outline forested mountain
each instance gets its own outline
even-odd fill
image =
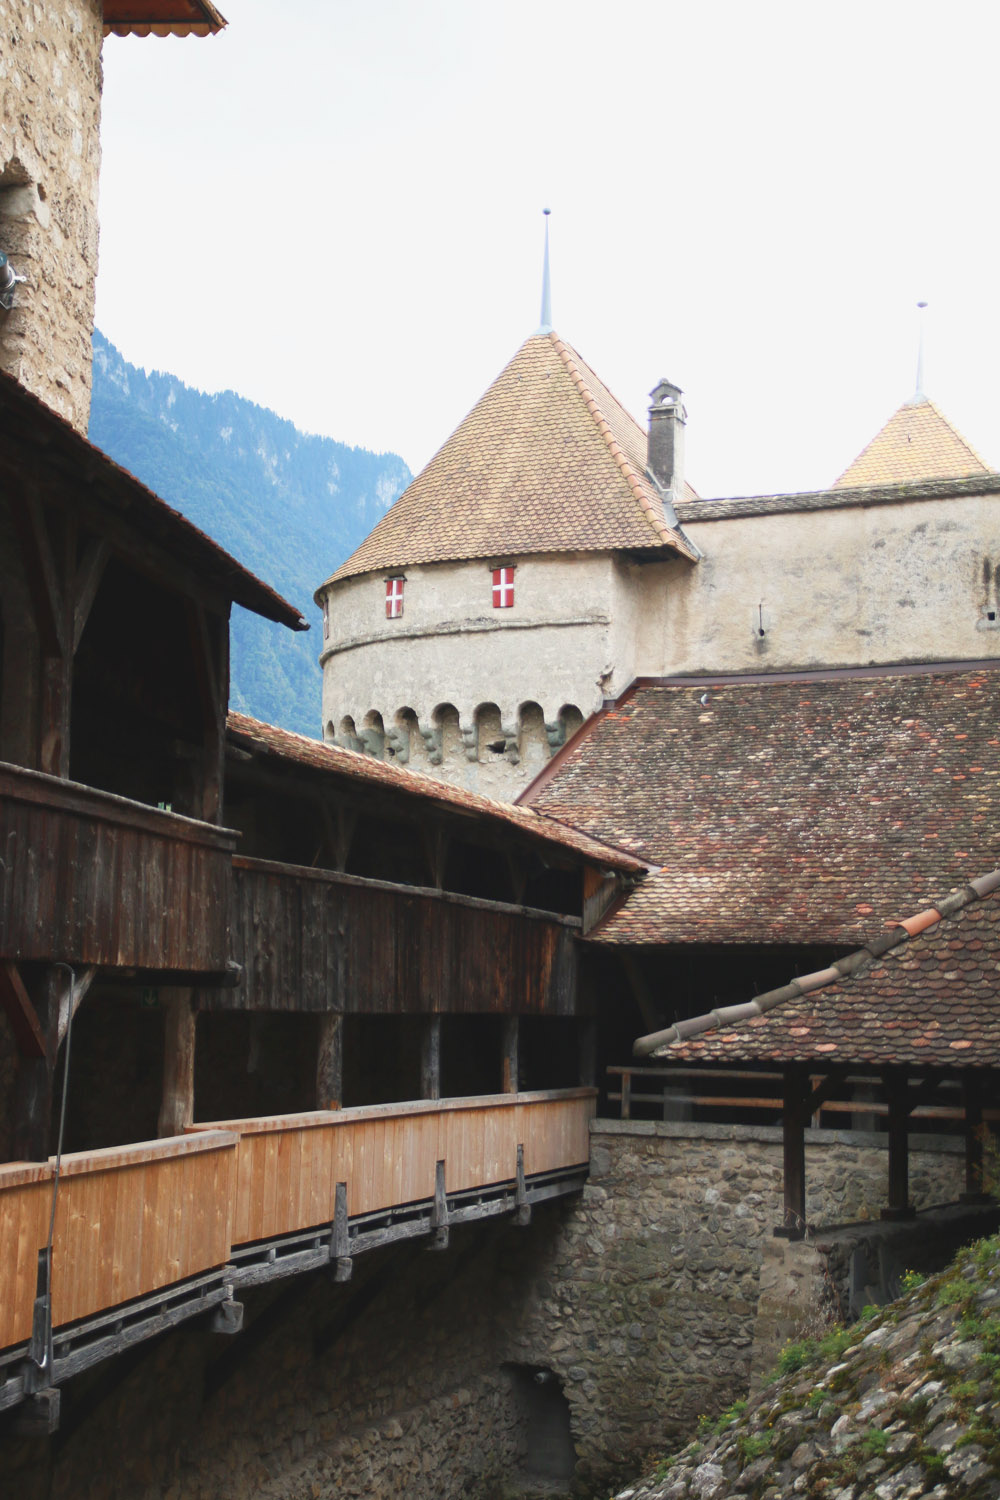
[[[321,618],[312,598],[314,589],[355,549],[412,477],[402,459],[393,454],[376,454],[326,438],[302,434],[293,424],[231,392],[206,395],[159,371],[148,373],[130,364],[95,330],[90,439],[297,606],[313,628],[299,635],[233,607],[231,707],[315,737],[320,732],[321,680],[318,657],[321,646]]]

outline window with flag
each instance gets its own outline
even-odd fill
[[[400,577],[385,579],[386,591],[385,597],[386,611],[386,617],[390,619],[401,617],[403,613],[403,596],[404,578]]]
[[[492,569],[492,599],[494,608],[509,608],[514,606],[514,567],[500,567]]]

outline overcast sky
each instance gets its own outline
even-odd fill
[[[415,470],[425,463],[539,321],[543,206],[551,206],[554,324],[643,423],[649,390],[664,374],[686,391],[689,477],[704,496],[825,487],[915,386],[917,299],[928,299],[925,388],[990,463],[1000,465],[1000,400],[996,70],[1000,49],[1000,6],[990,3],[713,3],[709,0],[530,0],[219,0],[230,26],[216,39],[110,39],[106,42],[98,325],[130,360],[209,390],[232,388],[314,432],[401,454]]]

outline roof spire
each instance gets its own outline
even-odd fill
[[[549,230],[548,221],[551,210],[547,207],[542,210],[545,217],[545,239],[542,292],[541,319],[537,334],[545,334],[553,332],[551,304],[551,293],[549,255]]]
[[[923,384],[924,342],[924,319],[922,315],[923,311],[929,304],[925,301],[918,301],[917,307],[920,312],[918,323],[918,348],[916,382],[916,386],[914,394],[906,404],[911,405],[919,405],[927,399],[924,393]]]

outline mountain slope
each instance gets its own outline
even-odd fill
[[[317,660],[321,644],[319,614],[311,599],[314,588],[358,545],[409,482],[410,472],[398,455],[375,453],[297,431],[293,424],[231,392],[205,394],[161,372],[148,373],[130,364],[95,330],[93,392],[89,436],[95,443],[295,604],[314,627],[299,636],[237,608],[233,612],[231,707],[305,734],[319,734],[321,678]]]

